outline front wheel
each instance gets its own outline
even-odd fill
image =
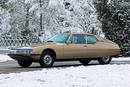
[[[18,63],[21,67],[25,68],[29,67],[32,63],[32,61],[23,60],[19,60]]]
[[[92,60],[88,59],[82,59],[78,61],[84,65],[88,65],[88,63]]]
[[[102,64],[109,64],[111,62],[112,58],[110,56],[107,56],[103,57],[99,59],[98,60],[99,63]]]
[[[43,52],[40,58],[39,64],[40,62],[41,67],[50,67],[54,64],[54,60],[55,58],[54,54],[48,51],[44,51],[46,52]]]

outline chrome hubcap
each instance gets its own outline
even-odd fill
[[[52,57],[49,55],[45,55],[44,58],[44,60],[43,60],[45,64],[49,65],[49,63],[50,65],[52,61]]]
[[[102,58],[104,62],[105,60],[105,62],[109,61],[110,57],[108,56]]]

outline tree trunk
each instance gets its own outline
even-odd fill
[[[42,31],[43,26],[42,25],[42,12],[40,15],[40,30]]]
[[[41,28],[43,28],[42,23],[43,19],[42,21],[42,11],[40,14],[40,25],[39,36],[41,36],[40,31],[44,30]],[[40,9],[42,6],[42,1],[41,0],[39,1],[40,3]]]
[[[26,23],[25,24],[26,28],[29,27],[29,7],[27,7],[27,11],[26,18]]]

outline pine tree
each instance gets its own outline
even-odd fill
[[[102,24],[103,33],[104,32],[106,37],[110,40],[111,40],[119,45],[121,49],[121,54],[124,56],[130,56],[130,30],[129,15],[128,9],[126,5],[123,4],[125,4],[125,0],[99,0],[101,1],[97,0],[95,2],[95,3],[99,17],[98,17]],[[109,1],[109,3],[107,2]]]

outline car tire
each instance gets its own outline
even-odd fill
[[[109,56],[108,56],[98,59],[98,62],[101,64],[109,64],[111,62],[112,58]]]
[[[84,65],[88,65],[88,62],[89,64],[91,60],[89,59],[82,59],[78,61]]]
[[[49,67],[53,66],[55,58],[54,54],[48,51],[44,51],[46,52],[43,52],[40,58],[39,65],[40,63],[41,67]]]
[[[32,63],[32,61],[23,60],[19,60],[18,63],[21,67],[25,68],[29,67]]]

